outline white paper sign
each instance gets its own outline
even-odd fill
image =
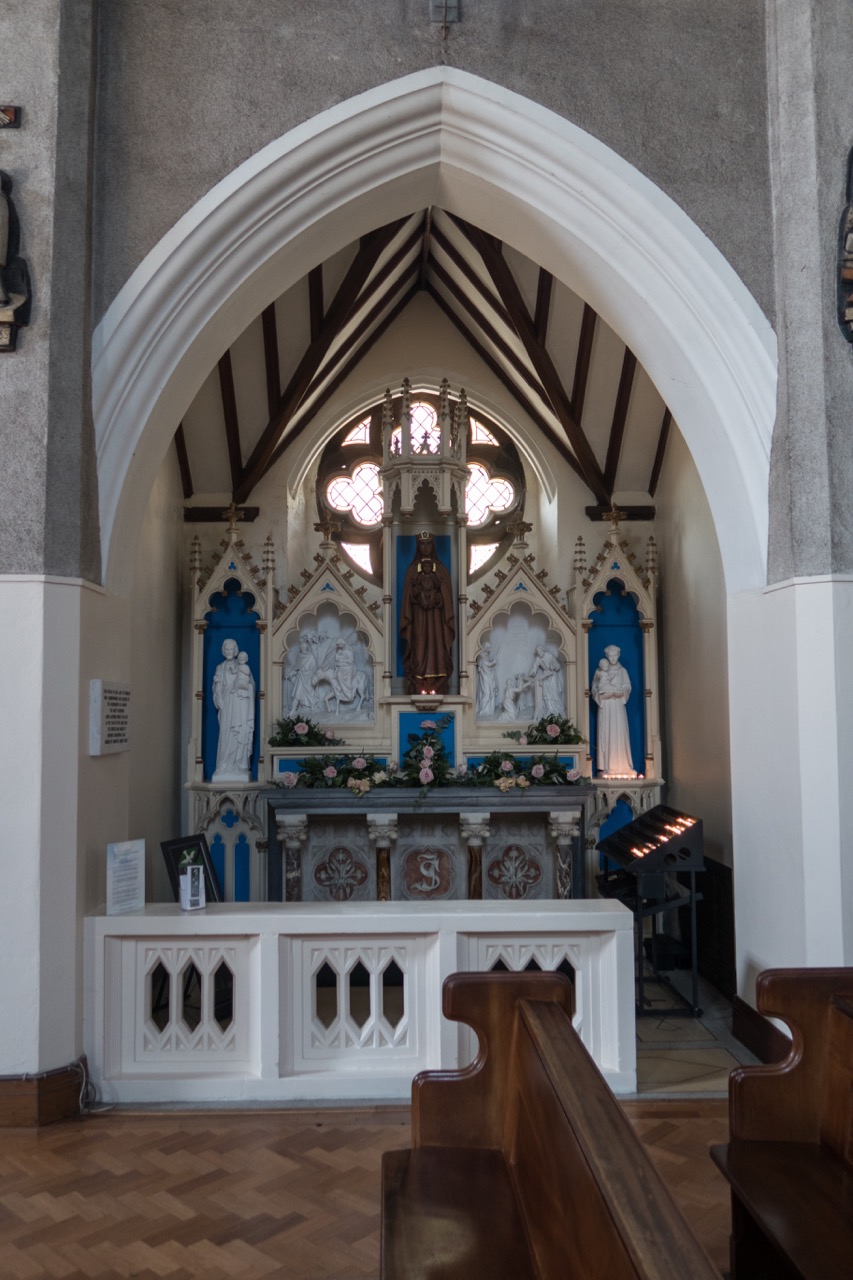
[[[129,749],[129,715],[130,689],[128,685],[100,680],[90,680],[89,732],[89,755],[96,756],[120,752]]]
[[[114,915],[141,912],[145,904],[144,878],[145,860],[145,843],[143,839],[107,844],[107,882],[106,915]]]

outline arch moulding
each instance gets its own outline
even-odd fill
[[[434,203],[460,215],[534,259],[583,297],[630,346],[652,377],[685,436],[710,501],[729,592],[765,583],[770,440],[775,412],[775,336],[756,302],[718,250],[674,202],[625,160],[560,116],[485,80],[449,68],[434,68],[388,83],[338,105],[265,147],[206,194],[149,253],[119,293],[94,334],[93,391],[98,463],[102,552],[107,587],[125,595],[139,531],[150,491],[177,424],[211,366],[254,317],[309,269],[375,227]]]

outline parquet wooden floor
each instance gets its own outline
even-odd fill
[[[0,1280],[131,1278],[135,1280],[260,1280],[350,1280],[378,1275],[380,1153],[409,1143],[408,1109],[379,1108],[354,1111],[106,1114],[43,1129],[0,1131]],[[726,1103],[717,1101],[626,1103],[628,1114],[697,1233],[722,1269],[727,1266],[728,1200],[726,1186],[707,1155],[707,1144],[726,1139]]]

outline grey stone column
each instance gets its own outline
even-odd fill
[[[46,573],[98,581],[100,576],[96,467],[90,391],[91,275],[91,183],[95,48],[93,0],[14,0],[3,7],[3,38],[0,42],[0,81],[6,99],[24,107],[22,128],[4,131],[0,166],[10,174],[21,230],[20,252],[30,267],[33,292],[30,326],[20,332],[17,353],[0,358],[0,393],[5,410],[0,417],[0,573]]]
[[[770,164],[774,217],[775,285],[779,363],[777,417],[771,454],[769,580],[853,571],[853,450],[850,445],[853,416],[853,354],[836,323],[836,262],[839,221],[845,201],[848,150],[853,143],[853,25],[847,0],[766,0]]]

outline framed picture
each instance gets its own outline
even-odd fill
[[[176,901],[180,901],[180,874],[188,865],[200,865],[204,868],[205,894],[208,902],[224,902],[224,896],[211,857],[205,835],[196,835],[160,842],[165,861],[170,882]]]

